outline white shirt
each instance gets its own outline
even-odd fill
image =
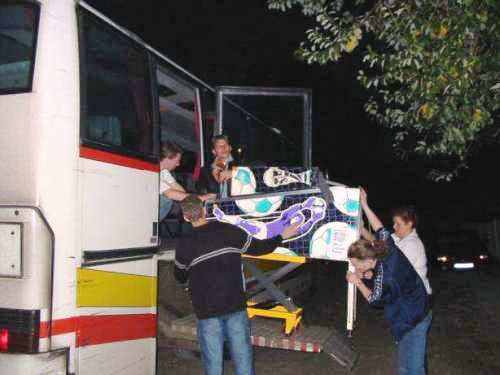
[[[427,260],[424,246],[415,229],[412,232],[405,237],[401,239],[394,234],[392,234],[392,239],[393,237],[395,243],[403,253],[408,259],[414,268],[421,278],[426,289],[428,294],[432,294],[432,289],[430,285],[429,281],[427,277]]]
[[[160,173],[160,194],[162,194],[166,191],[172,188],[174,183],[176,183],[176,179],[172,176],[171,172],[166,169],[162,169]]]

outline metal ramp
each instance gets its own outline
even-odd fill
[[[252,336],[251,339],[254,346],[313,353],[323,353],[328,355],[350,371],[353,369],[359,356],[352,348],[347,338],[335,330],[331,328],[319,326],[301,326],[290,335],[285,335],[282,323],[274,319],[257,318],[250,319]],[[191,342],[191,348],[197,347],[197,341],[196,318],[193,314],[173,321],[170,325],[169,330],[169,336],[173,339]]]
[[[323,343],[331,336],[332,330],[326,327],[314,326],[301,326],[290,335],[285,334],[283,328],[283,323],[274,319],[256,318],[250,320],[251,324],[252,340],[252,344],[256,346],[306,352],[321,352]],[[196,318],[193,314],[188,316],[172,321],[171,326],[171,334],[177,338],[182,339],[189,339],[195,341],[197,340],[196,325]]]

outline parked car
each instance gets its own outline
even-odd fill
[[[491,262],[491,256],[488,251],[485,243],[479,237],[476,232],[470,231],[459,231],[455,232],[450,232],[442,233],[438,240],[438,251],[435,257],[435,261],[442,270],[471,270],[479,268],[488,264]]]

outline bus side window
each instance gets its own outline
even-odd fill
[[[151,96],[148,59],[146,51],[138,47],[133,41],[114,31],[82,10],[80,18],[81,36],[81,84],[82,118],[81,134],[83,143],[134,156],[155,157],[157,151],[155,146],[151,104]]]
[[[39,9],[39,5],[35,3],[29,4],[1,2],[0,7],[0,94],[7,94],[31,91],[35,56]]]
[[[167,69],[159,66],[156,72],[160,126],[160,141],[163,143],[167,141],[173,142],[179,145],[183,151],[183,155],[181,164],[174,172],[178,180],[187,191],[194,191],[194,183],[193,179],[196,179],[197,171],[200,167],[201,155],[200,123],[199,114],[197,106],[197,89],[175,76]]]

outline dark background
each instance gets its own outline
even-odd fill
[[[417,206],[425,225],[430,228],[444,222],[452,226],[468,221],[486,220],[500,215],[499,172],[500,153],[498,144],[481,147],[471,159],[470,168],[452,182],[433,183],[425,177],[434,162],[411,158],[405,161],[398,160],[394,155],[390,131],[376,124],[368,118],[363,109],[367,94],[356,81],[356,74],[360,66],[359,49],[336,64],[310,66],[294,58],[294,51],[304,38],[304,32],[313,22],[296,11],[284,14],[268,11],[265,0],[243,1],[199,0],[168,1],[150,0],[136,1],[114,0],[101,1],[93,0],[87,2],[116,22],[137,34],[149,44],[203,80],[212,85],[300,87],[313,88],[313,164],[329,172],[330,179],[348,184],[366,186],[373,206],[384,211],[396,205],[409,203]]]

